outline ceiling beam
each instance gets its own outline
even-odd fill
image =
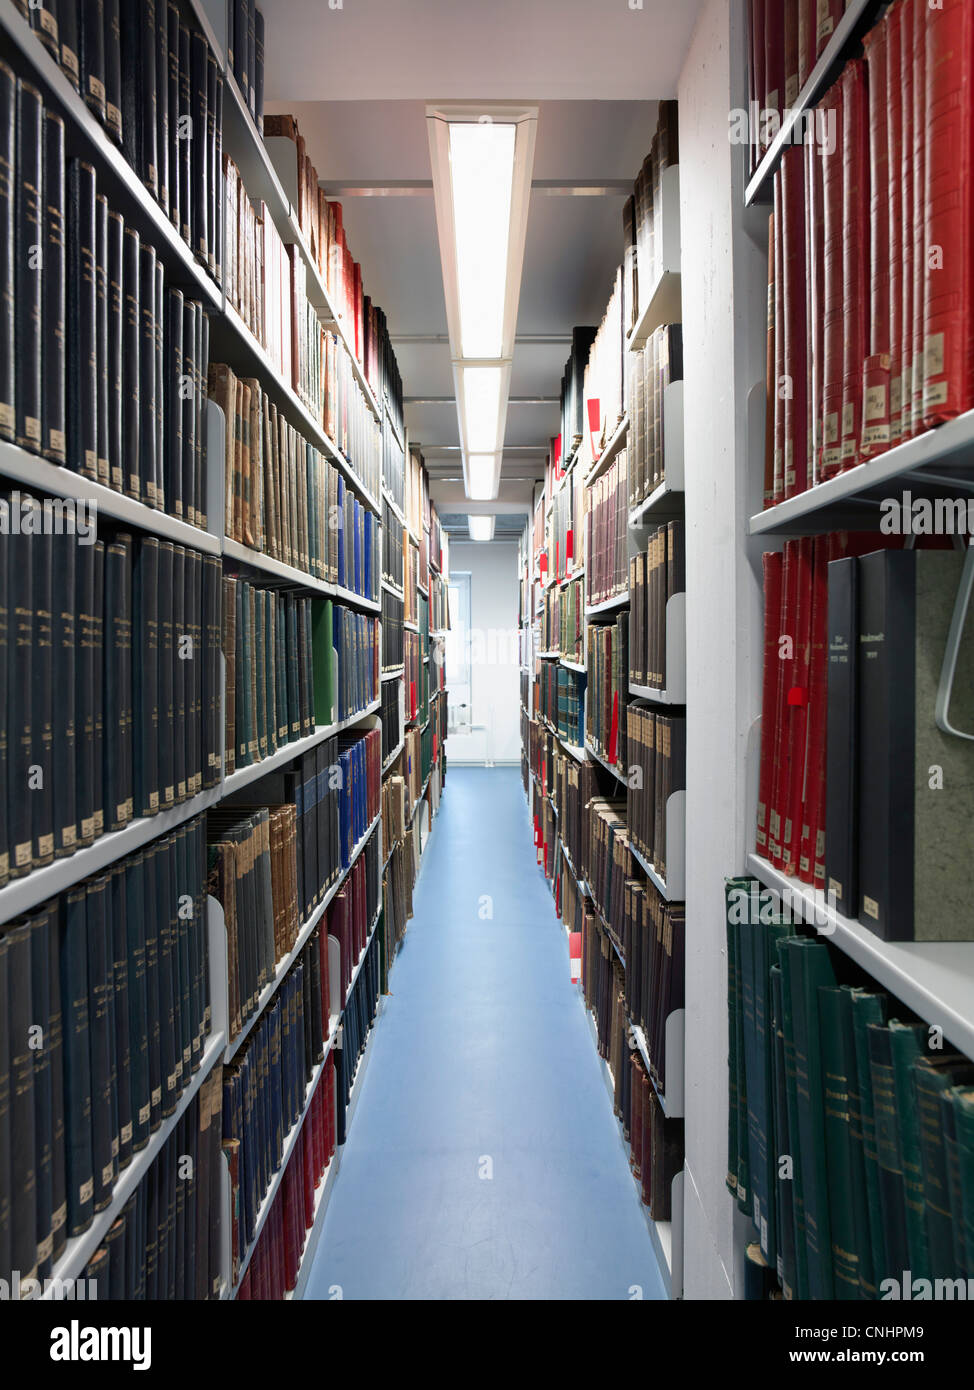
[[[340,183],[320,181],[319,186],[329,199],[352,197],[400,197],[433,196],[433,180],[384,180],[379,182],[363,181]],[[633,180],[532,180],[531,192],[547,196],[628,197],[633,191]]]
[[[452,406],[456,404],[456,396],[404,396],[403,401],[404,406],[427,405],[448,405]],[[560,404],[560,397],[548,396],[516,396],[512,395],[507,398],[510,405],[526,405],[549,406]]]
[[[570,334],[517,334],[514,340],[515,345],[536,346],[558,346],[572,343],[572,338]],[[389,335],[392,343],[403,345],[424,345],[449,346],[449,338],[447,334],[393,334]]]

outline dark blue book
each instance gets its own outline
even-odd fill
[[[147,1043],[150,1112],[149,1123],[150,1131],[154,1132],[161,1124],[164,1080],[161,1055],[160,984],[160,939],[162,920],[158,895],[158,872],[156,860],[161,852],[158,840],[145,848],[143,868],[145,959],[146,963]]]
[[[117,1175],[117,1137],[112,1126],[116,1109],[115,1096],[113,1011],[110,1004],[113,990],[111,933],[107,877],[101,877],[86,882],[89,1013],[89,1032],[92,1097],[92,1144],[94,1191],[94,1211],[100,1211],[109,1205]]]
[[[85,885],[70,890],[61,900],[60,939],[61,1002],[63,1016],[64,1100],[67,1212],[67,1236],[80,1235],[90,1224],[93,1213],[92,1091],[89,1031],[88,954]]]
[[[53,1175],[54,1115],[52,1056],[54,1030],[52,1016],[59,1002],[58,993],[52,990],[50,941],[57,905],[48,904],[29,920],[30,934],[30,1006],[34,1028],[40,1028],[39,1043],[30,1053],[33,1063],[36,1238],[38,1278],[50,1277],[53,1260],[53,1228],[54,1198]]]
[[[118,1155],[119,1170],[126,1167],[131,1160],[133,1151],[133,1132],[131,1078],[131,1006],[129,996],[129,968],[126,883],[127,879],[126,865],[123,861],[113,866],[109,876],[109,888],[113,981],[112,1009],[114,1029],[114,1047],[116,1082],[115,1098],[117,1115]]]
[[[120,214],[110,210],[107,231],[107,280],[108,304],[107,385],[108,484],[117,492],[124,491],[124,462],[123,425],[125,414],[125,393],[128,387],[131,368],[124,355],[126,305],[124,289],[125,226]]]
[[[12,1192],[10,1035],[6,1021],[0,1030],[0,1278],[9,1279],[12,1269],[11,1246]],[[9,943],[6,934],[0,934],[0,1002],[7,1020],[9,1007],[8,960]]]
[[[16,433],[16,387],[15,288],[17,267],[15,233],[16,186],[12,177],[0,180],[0,437],[14,440]],[[11,68],[0,61],[0,166],[11,172],[16,168],[17,152],[17,80]]]
[[[96,402],[96,448],[98,481],[106,486],[110,484],[109,443],[109,307],[108,262],[109,216],[108,201],[104,194],[98,193],[96,197],[95,222],[96,351],[95,376]]]
[[[144,854],[128,855],[124,861],[126,912],[124,922],[126,938],[127,979],[129,1014],[129,1052],[128,1091],[132,1131],[131,1152],[138,1152],[147,1144],[150,1131],[149,1049],[145,930]]]
[[[182,227],[180,177],[182,152],[180,147],[184,142],[179,140],[180,90],[179,86],[180,76],[179,68],[180,56],[179,11],[177,5],[170,0],[166,6],[167,46],[167,68],[166,72],[169,133],[169,215],[174,226],[180,231]],[[157,76],[160,83],[164,80],[160,72]],[[159,22],[163,19],[160,13]]]
[[[192,701],[192,674],[197,658],[191,642],[187,604],[192,596],[192,584],[186,550],[176,545],[171,552],[172,570],[170,586],[172,617],[172,637],[173,659],[171,663],[172,695],[172,776],[175,802],[182,802],[187,798],[188,772],[193,770],[195,765],[187,756],[190,731],[187,707]],[[163,650],[165,654],[165,621],[163,627]]]
[[[105,99],[105,124],[111,138],[118,144],[122,145],[122,96],[120,7],[123,0],[103,0],[104,22],[104,77]]]
[[[155,537],[142,537],[136,555],[134,581],[134,608],[137,645],[134,663],[134,725],[135,729],[134,760],[135,807],[139,816],[154,815],[159,809],[159,647],[159,569],[160,543]]]
[[[79,30],[81,54],[81,93],[86,104],[103,125],[106,119],[105,84],[105,52],[104,11],[103,0],[82,0],[80,8],[80,21]]]
[[[174,1113],[177,1103],[179,1070],[177,1066],[176,1039],[176,989],[178,982],[174,975],[174,919],[175,913],[174,890],[173,844],[171,836],[159,841],[155,859],[156,879],[155,909],[158,921],[158,988],[160,1043],[161,1101],[161,1114],[164,1119]]]
[[[160,476],[160,462],[157,456],[158,435],[156,414],[157,410],[156,334],[156,316],[163,308],[156,305],[157,257],[154,248],[149,243],[142,243],[140,247],[139,314],[139,470],[142,502],[153,507],[157,505]]]
[[[104,777],[105,705],[104,695],[105,679],[105,542],[97,540],[92,547],[93,584],[91,617],[93,737],[91,759],[93,782],[93,803],[92,808],[93,834],[96,839],[106,831],[106,790]]]
[[[97,361],[98,355],[96,293],[96,175],[92,165],[72,159],[67,168],[67,224],[71,229],[68,237],[67,308],[67,464],[86,478],[97,479]]]
[[[105,798],[105,818],[108,830],[120,830],[132,818],[133,802],[131,782],[132,702],[132,537],[121,533],[112,538],[105,553],[105,585],[104,716],[105,735],[103,742]]]
[[[62,546],[68,539],[43,533],[30,538],[30,555],[33,571],[31,584],[34,612],[34,644],[31,656],[31,711],[33,771],[28,785],[32,824],[32,861],[35,868],[53,862],[55,848],[54,803],[53,708],[54,698],[53,675],[53,555],[55,545]]]
[[[23,448],[38,454],[42,449],[42,324],[44,271],[38,261],[36,249],[44,244],[43,184],[44,122],[41,92],[22,80],[17,86],[17,156],[13,167],[15,183],[16,328],[15,339],[16,405],[16,442]]]
[[[53,462],[63,465],[66,461],[65,334],[66,330],[65,157],[65,132],[63,119],[48,110],[44,122],[44,231],[42,291],[43,301],[42,331],[43,413],[42,439],[44,455]]]
[[[32,796],[31,790],[34,740],[32,699],[35,622],[34,618],[31,552],[34,537],[12,534],[4,539],[2,557],[7,566],[7,587],[9,620],[6,683],[8,750],[8,834],[10,846],[10,873],[13,878],[30,873],[33,860]],[[16,492],[11,499],[11,506],[23,505],[33,499],[20,499]]]
[[[155,46],[154,64],[156,131],[156,158],[159,202],[168,218],[170,214],[170,200],[171,196],[169,152],[169,87],[168,16],[166,0],[156,0],[154,20]]]

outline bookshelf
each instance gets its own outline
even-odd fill
[[[418,803],[411,806],[405,837],[384,852],[382,816],[375,814],[348,861],[300,927],[292,947],[281,955],[236,1036],[230,1041],[230,966],[227,928],[219,901],[202,893],[210,1018],[195,1072],[188,1074],[175,1108],[149,1135],[147,1144],[120,1168],[108,1201],[81,1233],[69,1239],[50,1272],[51,1281],[79,1280],[197,1099],[222,1068],[238,1063],[256,1029],[266,1022],[280,992],[350,876],[375,845],[377,907],[343,997],[329,999],[329,1027],[235,1280],[231,1272],[231,1185],[229,1165],[217,1154],[218,1218],[222,1233],[218,1296],[231,1298],[239,1289],[267,1221],[288,1182],[289,1160],[297,1152],[319,1088],[335,1075],[347,1017],[370,1017],[347,1106],[333,1085],[332,1137],[348,1124],[357,1096],[379,998],[358,1010],[364,988],[371,991],[377,943],[391,910],[391,891],[382,892],[387,868],[400,855],[399,885],[419,867],[419,838],[411,830]],[[166,284],[202,301],[209,323],[209,362],[226,362],[255,380],[299,436],[336,465],[351,493],[375,516],[380,545],[383,501],[403,526],[404,510],[384,488],[367,486],[354,453],[345,456],[226,296],[227,242],[217,246],[218,278],[202,263],[10,0],[0,0],[0,26],[6,57],[19,77],[39,87],[44,108],[64,118],[68,154],[92,162],[99,192],[160,259]],[[224,535],[224,458],[226,422],[219,408],[207,398],[203,365],[201,435],[207,456],[206,530],[0,439],[0,479],[9,487],[95,507],[100,520],[219,561],[225,574],[245,574],[279,591],[334,599],[347,609],[379,618],[382,604]],[[225,773],[222,727],[227,705],[226,663],[219,661],[220,768],[217,783],[151,816],[144,816],[0,887],[0,923],[9,924],[164,839],[204,813],[238,805],[241,793],[259,805],[266,785],[330,737],[378,727],[381,701],[376,699],[348,717],[287,743],[254,764]],[[180,17],[208,44],[223,88],[221,147],[239,168],[248,195],[262,201],[284,245],[297,247],[318,324],[337,336],[354,390],[359,392],[386,454],[400,459],[399,492],[402,496],[404,437],[387,394],[380,399],[354,349],[354,333],[336,308],[301,230],[280,149],[268,150],[227,64],[225,8],[219,3],[187,0]],[[317,1183],[312,1225],[306,1234],[298,1288],[303,1287],[341,1154],[338,1147]],[[418,799],[435,812],[445,775],[445,713]],[[402,737],[381,772],[390,777],[401,762],[406,741]],[[330,936],[326,953],[338,963],[339,942]],[[402,685],[402,667],[381,677]],[[427,594],[433,582],[428,571],[417,577]],[[224,184],[221,177],[213,205],[223,205]],[[381,627],[377,633],[377,667],[381,669]],[[386,988],[388,959],[380,988]]]

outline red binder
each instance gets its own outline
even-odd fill
[[[799,88],[799,55],[798,51],[799,31],[800,0],[784,0],[783,21],[783,109],[793,109],[797,99]]]
[[[902,230],[902,277],[903,317],[901,327],[901,372],[900,433],[904,441],[912,437],[913,321],[913,266],[914,244],[913,228],[915,171],[913,161],[914,112],[913,107],[914,66],[912,53],[914,0],[899,0],[901,32],[900,61],[900,92],[902,117],[901,166],[899,190]]]
[[[890,328],[890,446],[900,442],[902,428],[903,316],[903,249],[904,231],[902,219],[903,206],[897,187],[902,176],[903,114],[901,81],[902,61],[902,6],[896,5],[887,13],[888,129],[888,163],[891,195],[889,199]]]
[[[765,51],[765,71],[764,104],[765,110],[781,112],[784,105],[785,59],[784,44],[785,40],[784,25],[785,0],[766,0],[764,21]]]
[[[845,8],[845,0],[817,0],[816,11],[816,57],[820,56],[832,38]]]
[[[807,738],[804,762],[800,840],[796,870],[797,877],[804,883],[814,884],[816,849],[822,805],[821,794],[824,786],[823,773],[825,757],[827,675],[827,633],[828,565],[831,537],[817,536],[813,542],[811,635],[808,676]]]
[[[768,552],[763,555],[764,597],[764,630],[762,725],[756,845],[757,853],[769,858],[769,818],[776,736],[778,640],[780,629],[782,578],[782,556],[780,552]]]
[[[781,594],[776,642],[775,703],[771,791],[769,803],[769,827],[768,848],[770,861],[777,868],[784,868],[783,836],[788,786],[786,760],[787,738],[787,694],[791,687],[794,666],[795,628],[794,622],[797,570],[794,541],[787,541],[783,552]],[[782,638],[789,639],[787,647],[782,644]]]
[[[807,347],[805,247],[804,155],[801,147],[794,146],[785,151],[781,162],[782,184],[782,223],[783,239],[782,260],[784,275],[783,299],[785,308],[784,327],[785,374],[789,388],[784,403],[784,494],[787,499],[807,489],[808,418],[807,413]]]
[[[785,333],[784,264],[782,171],[780,164],[774,175],[773,187],[774,191],[774,311],[775,333],[773,389],[774,417],[773,497],[775,503],[784,499],[784,479],[785,428],[786,424],[785,407],[782,390],[786,370],[785,349]]]
[[[890,429],[889,381],[890,371],[890,223],[888,210],[890,195],[888,136],[888,24],[886,18],[865,35],[864,44],[868,75],[870,196],[870,287],[868,355],[864,364],[861,451],[863,459],[881,452],[889,447]]]
[[[926,189],[925,235],[927,247],[942,247],[942,267],[928,273],[925,307],[925,349],[923,423],[928,428],[972,408],[974,369],[971,328],[972,270],[972,165],[971,86],[974,69],[974,6],[964,0],[944,0],[944,7],[929,13],[927,35],[927,68]]]
[[[798,10],[798,62],[799,90],[802,88],[810,75],[815,63],[816,54],[817,0],[797,0]]]
[[[843,469],[854,467],[859,461],[862,414],[862,367],[868,352],[868,285],[869,213],[868,138],[866,68],[861,59],[848,63],[840,79],[843,96],[843,138],[842,142],[844,226],[843,237],[843,384],[841,440],[841,465]]]
[[[808,483],[811,487],[820,480],[822,467],[823,429],[824,273],[823,158],[818,145],[805,145],[806,181],[806,250],[808,290],[809,363],[809,420]]]
[[[843,90],[840,82],[826,96],[822,106],[835,111],[835,148],[831,154],[822,145],[824,241],[823,276],[822,455],[821,475],[826,478],[838,473],[841,463],[841,424],[844,362],[843,247]]]

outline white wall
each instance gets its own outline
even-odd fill
[[[761,545],[747,539],[747,516],[760,509],[748,461],[747,403],[749,390],[763,379],[767,212],[744,215],[743,198],[745,149],[728,141],[728,110],[747,104],[744,82],[744,6],[708,0],[699,17],[679,85],[682,261],[685,392],[688,755],[687,760],[686,1158],[684,1260],[687,1298],[728,1298],[741,1289],[741,1219],[724,1184],[727,1164],[727,999],[723,880],[744,866],[747,732],[760,707],[759,590],[757,575]]]
[[[495,761],[520,762],[520,750],[518,628],[518,593],[517,544],[503,542],[461,543],[451,539],[450,552],[451,573],[471,572],[472,724],[476,730],[467,736],[450,735],[446,753],[451,762],[484,762],[488,755]],[[447,669],[447,686],[452,683]]]

